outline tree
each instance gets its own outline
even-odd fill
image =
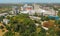
[[[0,22],[4,20],[2,19],[6,17],[3,16],[0,16]]]
[[[60,31],[58,31],[56,32],[57,36],[60,36]]]
[[[60,10],[59,10],[57,15],[60,17]]]
[[[7,32],[2,36],[14,36],[14,33],[11,31],[9,31]]]
[[[45,15],[44,20],[48,21],[50,19],[48,18],[50,17],[46,16]]]
[[[20,34],[20,35],[24,36],[28,36],[32,33],[36,31],[36,27],[33,20],[30,19],[28,15],[24,14],[21,14],[10,18],[10,28],[13,29],[14,32],[19,32]]]

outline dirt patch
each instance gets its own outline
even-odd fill
[[[2,35],[9,30],[6,30],[5,26],[3,29],[0,29],[0,36],[4,36]],[[4,25],[0,23],[0,27],[2,25],[3,27]],[[4,32],[3,31],[4,29]]]

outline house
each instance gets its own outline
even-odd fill
[[[3,18],[3,23],[6,24],[10,23],[9,22],[9,20],[5,18],[4,20]]]

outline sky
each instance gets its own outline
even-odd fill
[[[0,0],[0,3],[23,3],[27,2],[32,3],[60,3],[60,0]]]

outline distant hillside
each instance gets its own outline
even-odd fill
[[[33,4],[35,3],[32,3],[24,2],[26,3],[22,3],[14,4],[5,4],[7,3],[3,4],[0,3],[0,7],[6,7],[17,6],[21,6],[25,4],[31,4],[29,5]],[[49,6],[60,6],[60,3],[36,3],[34,4],[36,4],[44,6],[44,5]]]
[[[5,7],[10,6],[19,6],[23,4],[0,4],[0,7],[4,7],[5,5]]]

